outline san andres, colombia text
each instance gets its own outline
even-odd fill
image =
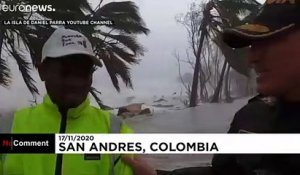
[[[145,146],[140,142],[120,142],[116,143],[110,142],[93,142],[88,144],[85,142],[60,142],[59,145],[59,151],[66,152],[78,152],[82,151],[82,152],[86,151],[91,152],[138,152],[142,153],[159,152],[175,152],[173,153],[180,152],[218,152],[219,148],[215,142],[179,142],[175,143],[167,142],[153,142],[149,145]]]

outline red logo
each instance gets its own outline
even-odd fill
[[[2,146],[5,147],[11,147],[12,146],[12,142],[9,140],[2,140]]]

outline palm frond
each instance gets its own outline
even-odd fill
[[[136,55],[126,52],[126,50],[115,45],[112,45],[108,48],[107,48],[112,54],[113,52],[116,58],[121,59],[127,63],[130,64],[138,64],[140,60],[136,58]]]
[[[22,26],[22,28],[18,29],[19,30],[13,29],[12,30],[16,35],[23,43],[26,49],[30,54],[33,65],[35,65],[40,61],[41,57],[41,53],[42,47],[44,43],[50,35],[54,30],[54,28],[44,27],[46,26],[40,26],[38,25],[33,28],[31,28],[26,26]]]
[[[113,84],[117,91],[120,91],[119,83],[118,78],[119,77],[121,78],[127,87],[133,88],[132,82],[131,80],[131,76],[129,71],[129,67],[122,61],[115,56],[113,52],[108,50],[107,53],[102,55],[102,59],[107,70],[109,74]]]
[[[7,86],[8,88],[11,81],[11,77],[10,70],[4,59],[0,58],[0,85],[7,88]]]
[[[113,2],[103,5],[102,7],[95,11],[94,15],[91,19],[98,20],[112,20],[115,24],[111,26],[108,26],[112,28],[129,34],[148,34],[150,30],[146,28],[145,23],[141,17],[140,16],[138,8],[133,1],[125,1],[123,2]]]
[[[116,89],[120,91],[118,78],[121,78],[125,85],[132,88],[132,84],[129,69],[129,65],[139,63],[138,56],[142,56],[145,50],[137,40],[136,34],[148,34],[149,31],[139,13],[139,9],[133,1],[117,2],[113,2],[103,5],[101,0],[95,12],[91,7],[87,0],[46,0],[42,2],[38,0],[24,0],[22,4],[32,4],[41,5],[50,4],[57,10],[54,12],[25,13],[8,13],[0,12],[0,20],[12,20],[31,19],[71,20],[113,20],[116,25],[108,26],[95,26],[65,25],[64,27],[80,31],[88,37],[92,43],[95,52],[98,57],[103,60],[109,74]],[[43,44],[54,30],[53,26],[47,25],[32,25],[28,26],[22,25],[17,26],[0,26],[1,31],[7,30],[10,31],[4,37],[5,45],[9,53],[16,61],[25,82],[28,88],[33,95],[39,92],[34,85],[34,81],[30,75],[31,66],[31,62],[36,65],[40,61],[42,48]],[[25,50],[30,54],[32,62],[26,61],[24,56],[19,49],[20,44],[25,46]],[[21,0],[13,0],[6,3],[16,4],[21,3]],[[7,67],[2,61],[0,67]],[[107,30],[114,32],[107,32]],[[1,84],[1,76],[0,81]]]
[[[107,33],[101,32],[102,35],[106,37],[110,38],[116,41],[117,41],[125,47],[127,48],[135,54],[138,55],[143,55],[144,51],[145,51],[143,47],[138,43],[136,37],[131,35],[115,35]]]
[[[1,57],[0,58],[0,85],[7,88],[7,86],[8,88],[11,80],[11,77],[10,70],[5,60]],[[2,48],[4,40],[4,34],[3,30],[1,30],[0,37],[0,56],[2,55],[2,51],[3,49]]]
[[[101,94],[101,92],[99,92],[96,88],[92,87],[91,86],[90,92],[96,101],[100,108],[105,110],[109,110],[114,109],[108,106],[103,104],[103,103],[98,95],[99,94]]]
[[[12,33],[8,34],[8,32],[6,32],[5,35],[6,35],[7,43],[5,43],[7,50],[8,48],[9,53],[15,60],[16,61],[25,83],[27,87],[31,93],[34,97],[39,94],[37,87],[35,85],[35,80],[31,77],[30,72],[32,69],[32,65],[30,62],[26,61],[26,58],[20,52],[16,46],[14,42],[15,42],[14,34]]]
[[[220,7],[224,10],[225,10],[231,13],[232,14],[240,14],[245,12],[246,11],[255,12],[257,11],[257,7],[261,5],[260,3],[259,3],[255,0],[215,0],[214,2]]]
[[[255,0],[215,0],[215,2],[216,8],[218,12],[223,18],[227,18],[230,22],[229,26],[234,26],[241,25],[241,24],[253,19],[253,15],[254,17],[258,12],[261,6],[262,5]],[[246,18],[241,18],[243,16]],[[251,16],[250,18],[246,16]]]
[[[204,18],[207,23],[207,31],[209,31],[208,39],[212,41],[219,47],[223,54],[226,60],[230,65],[234,69],[238,72],[246,76],[248,76],[249,71],[249,67],[246,59],[240,59],[245,56],[247,49],[242,49],[234,50],[230,48],[222,41],[221,32],[224,28],[240,25],[253,19],[253,18],[258,12],[261,6],[262,5],[255,0],[212,0],[213,4],[213,8],[215,11],[208,13]]]

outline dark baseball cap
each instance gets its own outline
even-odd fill
[[[228,44],[231,47],[236,48],[240,48],[245,47],[251,45],[253,41],[260,40],[275,36],[278,34],[283,34],[299,26],[300,22],[300,0],[266,0],[265,4],[262,7],[260,11],[253,21],[237,27],[233,28],[228,28],[224,30],[223,34],[223,38],[224,42]]]

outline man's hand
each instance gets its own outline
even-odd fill
[[[133,168],[134,174],[135,175],[157,175],[157,174],[153,167],[148,164],[145,160],[138,156],[131,157],[127,155],[123,155],[125,156],[122,156],[122,160],[127,164]]]

